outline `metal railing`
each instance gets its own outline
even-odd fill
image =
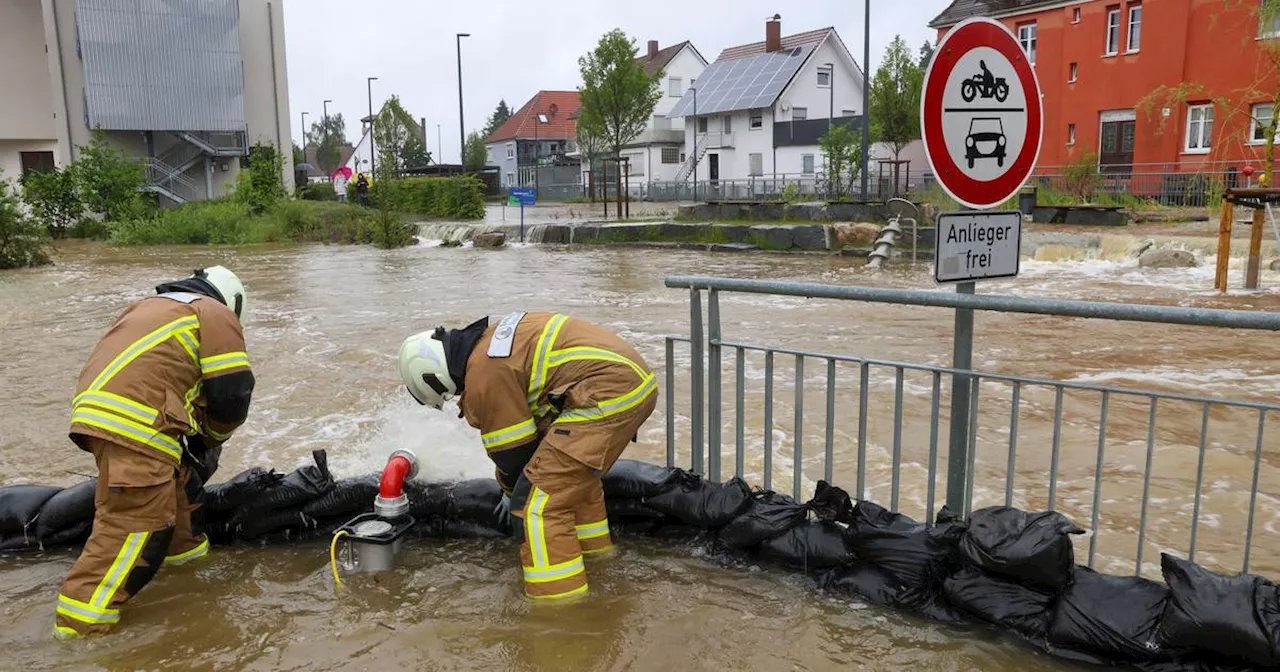
[[[203,198],[203,190],[193,181],[184,175],[174,167],[158,159],[145,160],[145,177],[146,181],[143,188],[161,192],[180,203]]]
[[[703,277],[671,276],[665,286],[690,290],[690,336],[666,338],[666,457],[669,465],[677,464],[675,343],[690,345],[689,432],[689,467],[715,481],[722,477],[726,410],[722,391],[725,350],[733,352],[733,474],[743,476],[746,453],[744,412],[748,358],[763,355],[763,486],[772,488],[775,456],[775,378],[780,358],[793,361],[794,383],[791,492],[799,499],[805,476],[805,387],[824,382],[823,479],[832,482],[836,460],[836,392],[848,390],[839,380],[837,367],[857,367],[856,498],[863,499],[879,484],[869,484],[869,466],[889,482],[889,508],[897,512],[903,492],[904,392],[907,375],[926,378],[928,398],[927,483],[923,506],[926,520],[933,520],[937,508],[941,425],[945,422],[951,432],[946,462],[946,504],[967,514],[973,509],[977,468],[982,466],[999,485],[998,471],[1003,467],[1002,496],[1003,505],[1013,506],[1019,454],[1019,419],[1029,410],[1049,407],[1048,399],[1036,399],[1041,392],[1052,398],[1052,435],[1047,473],[1047,509],[1055,511],[1062,501],[1060,477],[1066,396],[1098,398],[1097,415],[1070,414],[1071,436],[1084,437],[1096,421],[1094,438],[1073,440],[1097,445],[1093,466],[1088,565],[1094,567],[1102,518],[1105,457],[1108,449],[1109,412],[1119,407],[1136,417],[1146,414],[1145,448],[1134,572],[1141,575],[1152,501],[1153,460],[1157,445],[1157,408],[1162,404],[1190,404],[1199,411],[1198,462],[1190,520],[1188,556],[1194,561],[1201,525],[1211,413],[1245,413],[1244,424],[1256,422],[1256,440],[1251,445],[1227,447],[1251,456],[1252,472],[1244,536],[1242,570],[1250,569],[1268,414],[1280,412],[1280,402],[1231,399],[972,370],[968,365],[948,367],[729,340],[724,338],[719,295],[725,292],[946,308],[959,312],[975,310],[1191,326],[1280,331],[1280,313],[1076,301],[960,293]],[[869,405],[874,373],[892,372],[893,406],[892,435],[888,470],[870,461],[868,426],[875,419]],[[992,446],[989,435],[1004,436],[1007,416],[1007,458],[979,466],[978,445]],[[992,384],[1007,390],[1008,416],[980,413],[981,400],[989,397]],[[816,382],[805,377],[805,363],[813,359],[825,364],[825,377]],[[952,413],[942,415],[943,377],[951,378]],[[1071,503],[1082,489],[1073,479]],[[1072,445],[1071,459],[1078,461],[1078,445]],[[956,409],[958,395],[970,401]],[[705,291],[708,303],[705,320],[702,304]],[[1170,486],[1160,479],[1162,492]]]

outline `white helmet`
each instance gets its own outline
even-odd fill
[[[457,393],[458,386],[449,373],[443,340],[444,332],[443,327],[411,335],[403,342],[399,355],[399,368],[402,379],[413,397],[421,404],[440,410],[445,402]]]
[[[215,266],[195,271],[194,277],[205,280],[219,293],[223,303],[233,310],[243,324],[245,293],[244,287],[239,279],[233,272],[222,266]]]

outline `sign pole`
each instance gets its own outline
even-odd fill
[[[524,204],[522,200],[520,208],[520,237],[521,243],[525,243],[524,222]]]
[[[970,428],[971,376],[953,374],[952,379],[947,489],[946,503],[957,514],[964,515],[966,508],[966,493],[970,466],[969,443]],[[953,355],[952,369],[966,371],[972,368],[973,335],[974,323],[973,310],[969,308],[956,308],[954,320]],[[956,294],[975,294],[976,282],[960,282],[956,286]]]

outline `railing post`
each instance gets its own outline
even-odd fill
[[[691,292],[691,393],[691,470],[695,473],[704,473],[703,462],[703,416],[705,409],[703,403],[703,374],[705,363],[703,356],[703,328],[700,290],[692,287]]]
[[[966,510],[966,495],[969,465],[968,461],[970,406],[970,377],[965,375],[953,374],[949,424],[950,432],[946,504],[954,511],[960,513]],[[973,342],[973,310],[968,308],[956,308],[954,321],[953,368],[962,371],[971,370]],[[975,294],[975,282],[963,282],[955,286],[958,294]]]
[[[713,289],[708,292],[708,358],[709,362],[708,419],[708,479],[718,482],[721,476],[722,396],[722,386],[721,327],[719,311],[719,292]]]

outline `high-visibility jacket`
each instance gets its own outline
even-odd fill
[[[483,446],[498,468],[498,480],[510,491],[521,471],[536,449],[539,437],[559,425],[597,421],[633,409],[657,392],[655,376],[641,355],[629,344],[609,330],[586,321],[546,312],[511,313],[485,330],[467,359],[460,407],[469,424],[481,431]],[[607,455],[584,444],[572,457],[593,469],[602,469]]]
[[[93,350],[79,376],[72,404],[70,437],[83,448],[85,443],[78,437],[98,437],[178,464],[183,454],[182,436],[200,435],[215,443],[223,442],[244,422],[254,383],[240,323],[234,312],[216,299],[192,293],[173,292],[149,297],[128,306]]]

